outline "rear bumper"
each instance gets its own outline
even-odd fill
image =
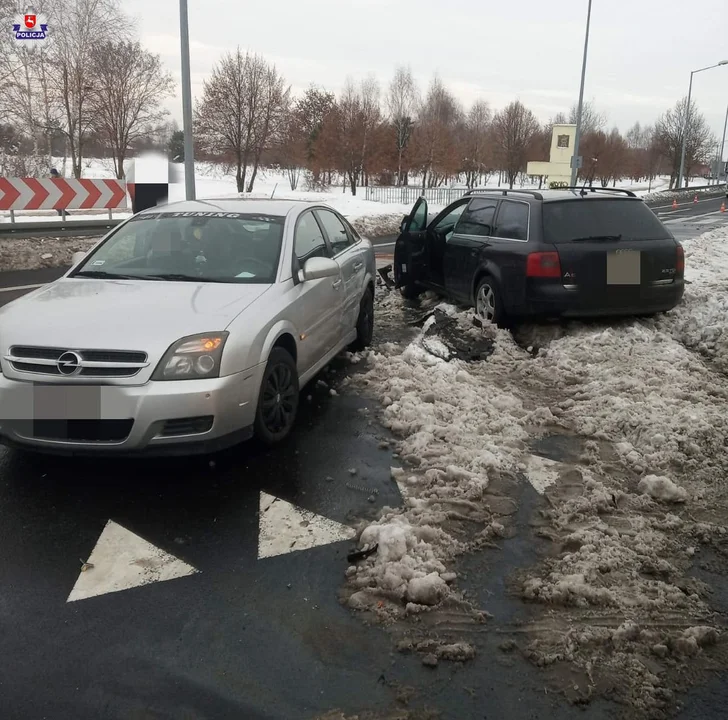
[[[62,455],[190,455],[218,451],[250,437],[264,365],[260,365],[242,373],[216,379],[157,382],[136,386],[101,385],[71,385],[40,386],[0,376],[0,442],[41,452]],[[193,419],[209,418],[202,428],[177,424],[173,434],[171,420]]]
[[[656,313],[669,311],[679,304],[684,294],[684,281],[669,283],[671,284],[632,288],[614,288],[600,297],[579,288],[569,288],[560,284],[542,285],[536,288],[530,288],[525,304],[516,314],[530,316],[543,316],[572,318],[581,317],[593,317],[624,316]]]

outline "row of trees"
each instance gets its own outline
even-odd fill
[[[134,24],[120,11],[116,0],[55,0],[36,5],[37,12],[48,18],[49,39],[38,45],[28,42],[21,46],[14,42],[9,32],[0,33],[0,174],[45,174],[54,151],[69,156],[74,177],[81,177],[84,157],[90,146],[101,147],[112,160],[117,177],[122,177],[124,161],[135,145],[159,133],[166,116],[161,104],[174,90],[173,78],[162,66],[160,58],[144,49],[134,37]],[[0,22],[3,28],[10,28],[17,14],[15,0],[0,0]]]
[[[459,178],[470,187],[484,183],[497,171],[511,188],[530,160],[549,160],[553,123],[576,122],[576,107],[541,124],[533,112],[517,99],[495,114],[486,101],[478,101],[467,111],[437,76],[422,96],[409,68],[399,67],[384,94],[374,77],[357,84],[349,80],[339,97],[313,85],[295,99],[277,69],[258,56],[245,54],[238,50],[223,57],[206,83],[195,113],[195,135],[198,149],[209,159],[223,161],[235,168],[239,191],[251,191],[260,163],[285,169],[294,190],[304,170],[311,186],[323,186],[340,177],[355,195],[358,186],[373,184],[408,184],[413,175],[423,187],[436,187]],[[669,173],[674,186],[678,172],[687,102],[685,98],[661,115],[653,126],[643,127],[637,122],[624,136],[616,128],[607,132],[607,118],[590,102],[585,104],[582,115],[583,136],[581,150],[585,160],[579,180],[607,185],[625,177],[638,181]],[[689,123],[686,162],[688,176],[708,161],[716,143],[703,116],[692,103]]]
[[[407,67],[399,67],[385,89],[372,77],[358,83],[348,81],[339,96],[314,85],[295,98],[281,73],[264,58],[238,50],[224,55],[206,80],[194,111],[195,157],[224,163],[234,169],[239,191],[252,191],[260,166],[274,166],[285,170],[295,190],[304,172],[310,187],[321,187],[342,180],[354,194],[360,185],[417,183],[432,188],[459,178],[470,186],[485,183],[496,171],[512,187],[530,160],[548,160],[553,123],[575,121],[576,108],[540,124],[534,113],[517,99],[496,113],[483,99],[467,110],[437,76],[423,93]],[[40,47],[18,47],[6,33],[0,34],[0,173],[20,175],[46,174],[53,155],[70,156],[73,175],[80,178],[87,155],[110,157],[120,178],[127,155],[163,141],[173,158],[181,161],[184,152],[181,133],[169,124],[162,104],[174,91],[174,82],[157,56],[145,50],[135,38],[134,24],[122,15],[115,0],[56,0],[37,9],[48,16],[50,39]],[[634,126],[624,136],[616,129],[607,131],[607,118],[588,102],[583,111],[582,179],[607,184],[621,178],[650,179],[663,172],[677,178],[687,102],[683,98],[649,127]],[[688,176],[708,159],[715,143],[704,118],[693,104],[689,123],[686,161]],[[0,0],[0,21],[8,28],[15,15],[15,0]]]

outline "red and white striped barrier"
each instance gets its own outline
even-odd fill
[[[126,208],[126,185],[123,180],[111,179],[17,178],[0,178],[0,210],[10,211],[53,209],[63,210],[112,209]]]

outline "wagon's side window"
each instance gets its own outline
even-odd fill
[[[495,213],[497,206],[497,200],[485,198],[474,198],[469,204],[464,212],[455,228],[455,233],[460,234],[488,237],[493,236],[494,229],[493,224]]]

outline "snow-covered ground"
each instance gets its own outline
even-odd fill
[[[710,582],[719,589],[728,571],[728,453],[724,452],[728,422],[728,231],[727,227],[686,243],[687,291],[682,305],[658,319],[523,327],[513,335],[490,326],[474,328],[470,314],[426,297],[423,306],[437,312],[413,338],[383,343],[351,360],[364,370],[349,381],[354,389],[374,395],[383,405],[381,421],[396,436],[399,465],[391,471],[404,497],[404,508],[387,509],[378,521],[361,530],[361,546],[378,544],[377,553],[347,570],[348,605],[389,621],[456,608],[478,620],[478,610],[463,598],[456,573],[458,556],[498,542],[509,534],[515,504],[525,491],[541,494],[537,535],[548,540],[551,547],[535,567],[514,568],[511,580],[524,602],[543,610],[514,636],[520,651],[537,665],[553,669],[566,663],[576,670],[581,698],[589,698],[605,689],[630,705],[631,717],[660,717],[675,701],[674,693],[712,662],[727,668],[720,621]],[[397,295],[390,294],[379,299],[378,326],[387,338],[410,310]],[[486,360],[466,361],[453,356],[453,331],[464,344],[492,346]],[[541,457],[536,442],[551,437],[569,440],[575,450],[560,457]],[[503,493],[510,481],[519,492]]]

